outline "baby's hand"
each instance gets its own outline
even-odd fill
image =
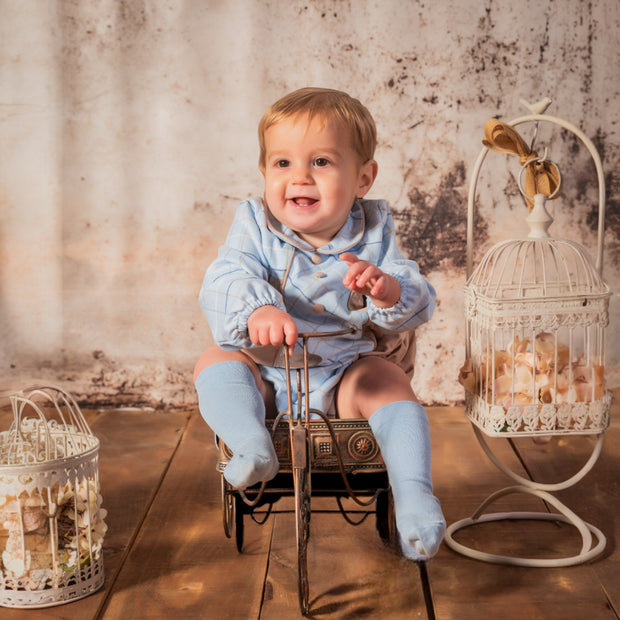
[[[396,279],[367,261],[361,260],[351,253],[344,253],[340,255],[340,259],[346,262],[349,268],[343,280],[343,284],[351,290],[370,297],[377,306],[387,308],[397,303],[400,298],[400,285]]]
[[[254,345],[271,345],[280,346],[286,343],[290,348],[295,345],[298,335],[297,327],[290,315],[274,306],[270,305],[260,307],[253,311],[248,319],[247,324],[250,339]]]

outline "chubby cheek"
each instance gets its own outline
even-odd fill
[[[270,204],[282,201],[284,196],[284,189],[285,185],[274,181],[268,181],[265,185],[265,189],[264,193],[268,204]]]

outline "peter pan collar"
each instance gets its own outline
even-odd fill
[[[327,244],[317,249],[302,239],[293,231],[278,220],[272,215],[264,201],[260,200],[264,210],[268,229],[279,238],[286,242],[303,251],[324,254],[339,254],[348,251],[362,240],[365,230],[365,215],[362,205],[356,200],[343,226],[335,237]]]

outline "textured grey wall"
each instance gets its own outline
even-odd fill
[[[535,101],[549,95],[555,102],[547,112],[573,122],[595,141],[603,157],[608,195],[605,274],[614,291],[620,291],[619,120],[620,3],[616,0],[422,1],[385,0],[277,1],[102,1],[0,0],[0,201],[1,283],[0,384],[18,386],[40,377],[60,382],[86,401],[150,405],[191,403],[194,398],[190,375],[195,358],[212,339],[196,302],[202,275],[224,237],[238,200],[262,192],[257,163],[256,123],[267,106],[285,92],[309,84],[342,89],[360,98],[374,114],[379,129],[379,176],[371,196],[387,198],[396,214],[401,244],[438,288],[440,303],[435,318],[420,331],[416,388],[423,401],[449,403],[463,397],[456,379],[463,355],[462,287],[464,283],[466,199],[471,170],[480,150],[484,121],[493,116],[508,120],[526,113],[518,98]],[[596,182],[586,151],[568,133],[541,129],[538,142],[549,146],[549,156],[560,164],[565,178],[563,198],[551,203],[557,219],[551,232],[595,248]],[[494,241],[523,234],[524,207],[516,186],[517,158],[491,153],[481,174],[476,244],[477,257]],[[608,379],[612,385],[619,385],[618,294],[612,298]]]

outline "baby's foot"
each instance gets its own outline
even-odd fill
[[[253,485],[259,482],[271,480],[278,473],[279,463],[271,442],[261,451],[256,450],[252,452],[246,451],[240,451],[232,456],[224,471],[224,478],[235,488],[240,489],[244,489]],[[255,446],[257,448],[260,450],[260,446]]]
[[[418,561],[428,560],[436,554],[445,534],[446,523],[441,510],[439,502],[434,496],[430,495],[426,499],[430,500],[425,510],[421,510],[422,506],[418,504],[416,512],[402,515],[396,514],[397,527],[400,537],[403,555],[410,559]]]
[[[438,522],[408,529],[408,534],[400,534],[401,546],[403,555],[409,559],[417,561],[421,561],[428,560],[436,554],[443,539],[445,532],[445,522]]]

